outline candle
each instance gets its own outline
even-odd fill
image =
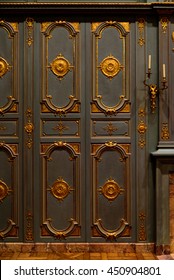
[[[163,76],[164,80],[166,77],[166,73],[165,64],[163,64]]]
[[[149,71],[151,68],[151,55],[149,55],[148,66]]]

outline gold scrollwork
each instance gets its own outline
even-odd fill
[[[0,57],[0,78],[2,78],[2,76],[3,76],[9,71],[10,67],[10,66],[4,58]]]
[[[129,233],[131,227],[130,226],[127,221],[124,218],[120,220],[120,227],[115,230],[108,230],[104,228],[102,224],[102,220],[100,219],[99,219],[94,223],[94,227],[96,228],[100,235],[107,239],[107,240],[111,240],[111,241],[115,240],[119,237],[123,235],[124,235],[125,230],[128,230]]]
[[[53,184],[51,188],[49,189],[48,189],[52,194],[54,197],[60,201],[61,201],[67,197],[69,193],[74,189],[70,187],[66,181],[64,181],[62,177],[59,177]]]
[[[146,216],[144,212],[140,212],[139,217],[140,222],[139,229],[139,241],[145,241],[146,239],[145,224],[145,222]]]
[[[33,42],[32,33],[33,27],[34,19],[30,18],[27,18],[26,21],[27,26],[28,30],[28,36],[27,43],[29,47],[31,46]]]
[[[0,202],[2,202],[5,197],[6,199],[6,197],[9,193],[11,191],[7,185],[6,183],[1,180],[0,181]]]
[[[117,198],[120,194],[124,192],[124,189],[120,188],[120,187],[116,181],[112,179],[108,179],[105,183],[100,189],[99,187],[99,192],[106,198],[111,202]]]
[[[103,60],[100,64],[100,66],[98,66],[103,74],[111,80],[114,77],[119,73],[122,68],[123,70],[123,67],[119,61],[113,56],[111,55],[107,57],[103,59]]]
[[[161,21],[162,31],[164,33],[166,33],[166,28],[167,30],[169,20],[165,17],[163,17],[162,19],[161,17],[160,23]]]
[[[143,36],[145,25],[145,20],[142,18],[141,17],[138,21],[139,36],[138,43],[141,47],[145,44],[145,38],[144,40]]]
[[[61,55],[63,54],[59,54],[50,64],[51,71],[61,80],[73,67],[66,58]]]
[[[114,126],[113,125],[111,122],[109,122],[106,127],[103,128],[103,130],[108,131],[106,132],[110,135],[108,136],[112,136],[114,132],[118,130],[118,128]]]
[[[139,141],[138,141],[140,148],[144,148],[145,144],[146,144],[145,137],[145,132],[146,134],[147,127],[144,121],[145,115],[145,110],[141,108],[139,111],[139,123],[137,127],[137,130],[139,134]]]
[[[166,140],[168,140],[170,137],[168,123],[164,123],[162,124],[161,139]]]
[[[32,122],[31,123],[32,114],[32,110],[29,108],[26,113],[28,123],[27,121],[27,123],[24,127],[25,130],[28,135],[27,143],[27,147],[30,149],[32,146],[33,141],[32,140],[32,135],[34,128],[34,126]]]

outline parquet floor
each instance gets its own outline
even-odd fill
[[[100,253],[93,253],[95,252],[90,253],[84,252],[86,253],[20,253],[16,253],[4,252],[0,254],[0,259],[3,260],[55,260],[158,260],[157,256],[152,253]]]

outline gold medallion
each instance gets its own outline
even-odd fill
[[[61,201],[62,200],[66,197],[67,197],[71,190],[74,190],[71,188],[70,187],[66,181],[64,181],[61,177],[57,179],[53,184],[50,190],[51,190],[52,195],[56,198]]]
[[[0,180],[0,201],[4,201],[2,200],[8,195],[9,191],[9,189],[7,185],[6,186],[6,182],[5,184],[4,182]]]
[[[111,55],[109,56],[104,59],[103,60],[100,64],[99,68],[100,68],[102,73],[107,77],[110,79],[111,79],[118,74],[123,67],[117,59]]]
[[[71,69],[72,67],[67,59],[60,54],[50,63],[50,65],[51,71],[61,80]]]
[[[9,69],[9,65],[6,60],[1,57],[0,58],[0,78],[4,75],[6,74]]]
[[[110,201],[112,201],[116,199],[118,195],[124,192],[124,189],[121,189],[117,182],[114,181],[116,180],[110,179],[106,181],[106,182],[99,190],[103,195],[105,197]]]

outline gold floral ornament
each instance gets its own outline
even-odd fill
[[[10,67],[10,66],[4,58],[0,57],[0,78],[2,78],[2,76],[3,76],[9,71]]]
[[[62,177],[59,178],[55,181],[50,189],[49,189],[54,197],[60,201],[61,201],[67,197],[69,193],[74,189],[70,187],[67,182],[62,179]]]
[[[50,64],[51,71],[61,80],[73,67],[66,58],[61,55],[63,54],[59,54]]]
[[[114,77],[119,73],[122,68],[123,70],[123,66],[121,64],[114,56],[111,55],[103,59],[103,61],[101,62],[99,67],[102,73],[111,80]]]
[[[6,199],[6,197],[9,193],[11,191],[8,187],[6,183],[1,180],[0,181],[0,202],[2,202],[5,197]]]
[[[105,183],[100,189],[99,187],[99,192],[106,198],[110,201],[111,201],[115,200],[118,196],[119,195],[124,192],[124,189],[120,188],[120,187],[116,181],[112,179],[108,179]]]

